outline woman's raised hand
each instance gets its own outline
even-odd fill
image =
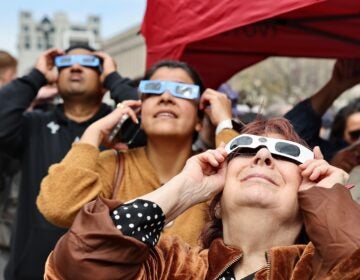
[[[211,198],[223,189],[225,180],[226,164],[226,158],[227,154],[224,148],[224,145],[220,145],[217,149],[211,149],[188,159],[185,166],[179,176],[184,177],[186,191],[192,192],[192,197],[199,202],[205,201]]]
[[[160,206],[166,218],[166,223],[173,220],[179,215],[191,207],[197,204],[208,200],[218,193],[223,189],[225,181],[226,159],[227,154],[224,148],[224,145],[220,145],[216,150],[209,150],[203,153],[191,157],[187,161],[182,171],[161,187],[150,193],[146,194],[140,198],[154,202]]]
[[[344,170],[333,166],[323,159],[323,156],[318,146],[313,149],[314,155],[314,160],[309,160],[299,166],[303,180],[300,186],[299,191],[306,190],[314,186],[322,187],[326,188],[330,188],[338,183],[343,185],[347,183],[349,176]]]
[[[125,116],[130,117],[135,123],[139,123],[136,115],[136,111],[140,108],[141,104],[141,100],[128,100],[118,104],[114,111],[90,125],[85,131],[80,140],[80,142],[90,144],[99,147],[101,143],[102,143],[109,147],[118,145],[115,143],[111,143],[108,139],[109,135],[113,129],[119,122],[123,121]]]

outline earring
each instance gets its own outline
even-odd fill
[[[217,219],[221,219],[221,208],[220,203],[217,203],[214,210],[215,216]]]

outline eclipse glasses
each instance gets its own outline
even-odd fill
[[[100,58],[96,56],[90,55],[66,55],[62,56],[56,56],[54,62],[55,62],[55,66],[59,69],[70,67],[75,64],[80,64],[80,65],[85,67],[94,68],[100,72],[102,72],[102,64]]]
[[[167,91],[172,95],[176,97],[186,99],[195,100],[199,99],[200,95],[200,90],[198,85],[182,83],[173,82],[169,81],[147,80],[142,80],[139,85],[139,91],[143,94],[151,94],[160,95]]]
[[[300,144],[291,141],[260,136],[248,134],[243,134],[234,138],[227,144],[225,148],[228,154],[228,155],[239,152],[241,154],[252,154],[254,150],[260,147],[264,147],[268,149],[271,154],[274,155],[279,156],[285,159],[301,164],[310,159],[314,159],[314,155],[312,151]],[[253,149],[250,153],[249,149]]]
[[[352,131],[350,131],[349,134],[352,141],[356,141],[356,140],[360,139],[360,129]]]

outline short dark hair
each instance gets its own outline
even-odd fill
[[[97,51],[97,50],[89,45],[90,44],[84,43],[76,43],[78,44],[74,44],[70,46],[66,49],[65,48],[65,53],[67,53],[71,51],[71,50],[78,49],[83,49],[93,52]]]

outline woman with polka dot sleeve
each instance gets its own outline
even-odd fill
[[[227,146],[205,152],[189,159],[182,171],[162,187],[125,204],[100,198],[84,207],[76,218],[69,232],[59,241],[47,262],[45,279],[108,279],[181,280],[185,279],[208,280],[276,280],[280,279],[289,280],[320,279],[332,280],[345,279],[360,279],[360,206],[352,199],[346,184],[349,175],[341,169],[331,166],[324,160],[318,147],[310,150],[294,131],[289,122],[282,118],[258,120],[245,126],[242,134],[230,141]],[[203,247],[192,247],[176,236],[159,236],[163,226],[171,222],[187,208],[212,198],[210,209],[211,221],[204,230],[202,237]]]

